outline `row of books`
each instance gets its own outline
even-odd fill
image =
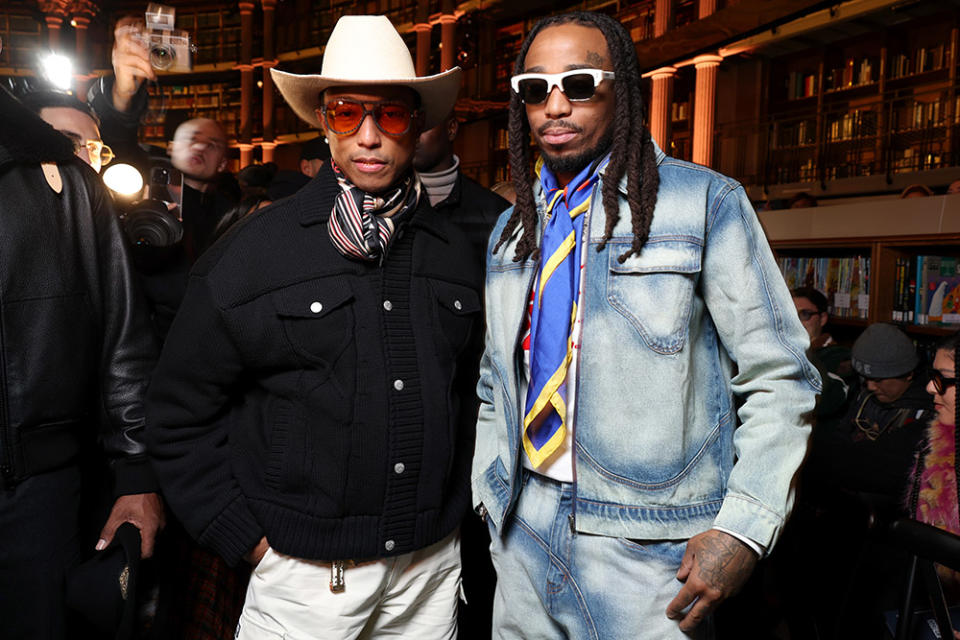
[[[783,256],[778,259],[778,264],[787,284],[790,289],[806,286],[811,286],[824,293],[828,300],[828,312],[832,317],[866,319],[868,315],[869,301],[870,258],[865,256],[837,257],[801,257]]]
[[[816,74],[808,72],[790,72],[788,75],[787,95],[788,99],[799,99],[815,95],[816,91]]]
[[[889,77],[894,79],[913,74],[926,72],[942,68],[944,64],[945,55],[948,51],[942,43],[935,46],[917,48],[910,57],[904,53],[895,54],[890,57],[890,66]]]
[[[960,259],[951,256],[920,255],[898,259],[895,264],[894,298],[893,321],[919,324],[948,325],[960,324]]]
[[[857,109],[839,116],[834,116],[829,119],[827,137],[828,141],[839,141],[871,136],[875,136],[877,131],[877,113],[872,110]]]
[[[863,58],[857,61],[852,57],[848,57],[844,62],[842,67],[835,68],[829,71],[825,83],[825,91],[835,91],[868,84],[874,82],[874,64],[869,58]]]

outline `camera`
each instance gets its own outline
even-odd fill
[[[174,72],[181,72],[190,71],[192,67],[192,60],[191,56],[196,47],[191,43],[189,33],[175,28],[175,8],[156,3],[149,3],[145,15],[146,27],[145,31],[139,34],[139,39],[148,49],[150,62],[153,68],[163,71]]]
[[[181,218],[182,174],[176,169],[166,164],[159,164],[151,167],[147,190],[147,198],[132,204],[129,211],[122,216],[123,226],[129,240],[133,246],[135,256],[139,253],[153,254],[159,250],[173,247],[181,241],[183,234]]]

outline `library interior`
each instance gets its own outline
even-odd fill
[[[228,170],[235,173],[251,165],[270,163],[296,172],[303,146],[318,136],[279,96],[269,70],[318,74],[330,31],[343,14],[386,14],[408,45],[420,76],[460,66],[464,73],[455,112],[460,128],[454,144],[461,171],[487,188],[509,181],[507,110],[514,62],[524,38],[538,18],[574,9],[613,15],[631,33],[641,66],[648,127],[655,142],[668,155],[709,167],[742,183],[755,207],[789,288],[814,287],[826,296],[829,334],[847,348],[873,323],[891,323],[906,333],[929,364],[937,342],[960,327],[960,0],[314,0],[165,0],[176,9],[176,27],[189,33],[193,46],[190,68],[158,71],[158,81],[148,83],[149,104],[139,128],[140,144],[165,147],[176,125],[202,116],[222,123],[228,138]],[[40,75],[39,55],[54,51],[72,59],[71,91],[81,99],[101,76],[112,74],[111,53],[115,24],[124,16],[142,16],[146,3],[140,0],[4,0],[0,9],[0,80],[10,89],[27,86]]]

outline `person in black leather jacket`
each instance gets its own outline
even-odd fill
[[[66,569],[80,557],[81,466],[94,457],[97,440],[109,462],[116,499],[95,547],[104,549],[121,523],[130,521],[141,530],[143,556],[151,556],[155,534],[163,524],[163,509],[143,442],[144,414],[141,402],[157,353],[144,303],[136,287],[121,230],[106,190],[93,171],[74,156],[71,142],[37,117],[4,90],[0,90],[0,109],[5,123],[0,129],[0,595],[3,638],[59,639],[66,635],[62,583]]]

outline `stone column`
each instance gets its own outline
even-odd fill
[[[242,142],[238,145],[240,150],[240,169],[250,165],[253,159],[253,151],[256,146],[251,143],[244,143]]]
[[[266,163],[274,161],[274,151],[277,146],[276,142],[270,141],[265,141],[261,144],[262,152],[262,159],[263,163]]]
[[[654,37],[658,37],[663,35],[673,26],[673,0],[656,0],[655,6],[654,27]]]
[[[694,99],[694,117],[692,162],[706,166],[711,166],[713,158],[714,126],[716,94],[716,80],[718,68],[723,59],[719,55],[708,54],[694,57],[696,73],[696,85]]]
[[[671,110],[673,99],[673,82],[677,72],[676,67],[662,67],[651,73],[652,87],[650,111],[650,131],[653,139],[661,149],[668,150],[671,137]]]
[[[252,58],[253,32],[252,14],[255,6],[252,1],[240,1],[238,5],[241,16],[241,50],[239,63],[237,67],[241,74],[241,102],[240,131],[241,169],[248,165],[252,159],[252,119],[251,106],[253,102],[253,90],[254,86]]]
[[[429,74],[429,66],[432,26],[429,22],[415,24],[413,28],[416,33],[416,74],[419,76],[424,76]]]
[[[61,15],[48,14],[44,16],[48,32],[48,46],[53,51],[59,50],[61,29],[63,20]]]
[[[275,40],[275,10],[277,0],[261,0],[263,12],[263,63],[262,67],[263,75],[262,97],[263,137],[263,162],[272,161],[273,156],[275,133],[274,120],[275,116],[274,103],[274,93],[270,69],[277,64]]]
[[[711,15],[716,12],[716,8],[717,0],[699,0],[698,5],[698,18],[703,19]]]
[[[446,14],[440,16],[439,20],[441,27],[441,71],[445,71],[452,68],[456,65],[456,31],[457,17],[454,15]]]

